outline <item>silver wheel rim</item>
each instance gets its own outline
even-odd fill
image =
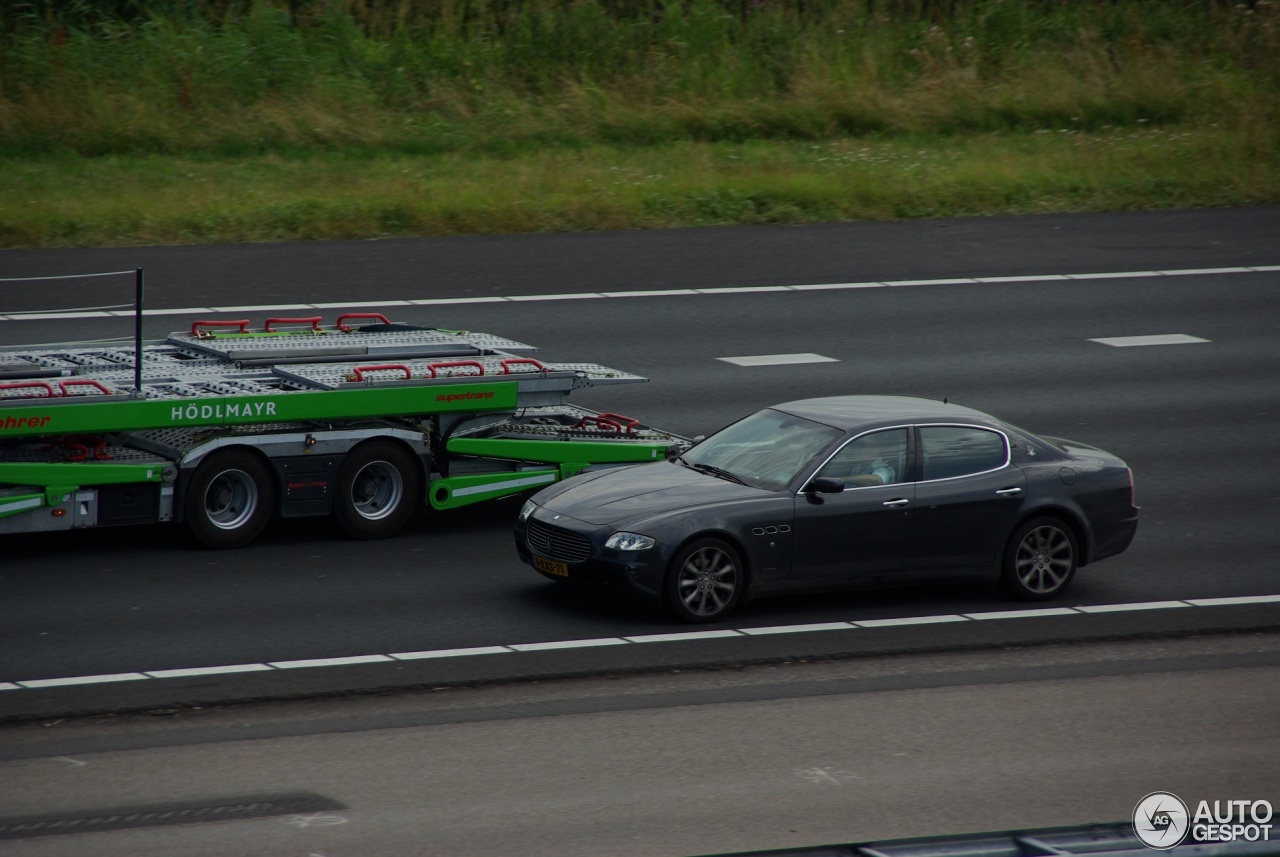
[[[213,526],[223,530],[235,530],[245,525],[254,515],[258,507],[259,495],[258,485],[250,475],[242,470],[233,469],[220,472],[211,481],[204,495],[204,508],[206,517]]]
[[[386,461],[375,461],[367,464],[358,471],[352,482],[350,501],[352,509],[362,518],[372,521],[384,519],[393,513],[400,505],[404,492],[404,483],[399,469]]]
[[[679,570],[676,581],[677,594],[681,602],[690,613],[700,616],[712,616],[724,611],[737,589],[737,569],[733,560],[727,552],[717,547],[704,547],[695,551],[688,556]]]
[[[1019,545],[1015,558],[1015,572],[1021,584],[1027,591],[1037,594],[1046,594],[1056,591],[1066,582],[1074,566],[1074,559],[1071,541],[1067,534],[1057,527],[1046,525],[1031,529]]]

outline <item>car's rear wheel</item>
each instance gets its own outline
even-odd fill
[[[1008,592],[1020,600],[1034,601],[1051,599],[1064,590],[1070,582],[1077,568],[1078,556],[1076,539],[1069,526],[1057,518],[1041,517],[1025,522],[1015,530],[1006,547],[1002,572],[1002,582]]]
[[[687,622],[702,623],[715,621],[728,615],[740,601],[745,584],[744,566],[736,550],[722,539],[707,538],[692,542],[680,551],[673,561],[668,576],[665,593],[668,606],[679,619]]]

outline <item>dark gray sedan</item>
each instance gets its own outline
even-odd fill
[[[1045,600],[1062,593],[1079,567],[1122,552],[1134,538],[1137,522],[1131,469],[1117,456],[1086,444],[1035,435],[968,407],[916,398],[877,396],[844,396],[793,401],[761,410],[704,439],[668,461],[587,473],[544,489],[524,504],[514,538],[521,558],[553,581],[625,588],[662,601],[683,621],[708,622],[725,618],[742,600],[774,593],[945,580],[960,577],[995,577],[1019,600]]]

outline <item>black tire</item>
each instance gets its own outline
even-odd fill
[[[673,560],[668,573],[665,589],[666,604],[678,619],[692,623],[704,623],[716,621],[725,617],[734,609],[741,599],[746,583],[745,567],[736,550],[722,539],[705,538],[694,541],[682,548]]]
[[[211,454],[197,468],[186,490],[184,515],[188,529],[194,538],[206,547],[217,549],[237,548],[248,544],[261,534],[273,515],[276,499],[276,485],[270,469],[260,457],[249,451],[232,449]]]
[[[1052,599],[1065,590],[1075,573],[1079,556],[1076,538],[1071,528],[1062,520],[1051,517],[1040,517],[1026,521],[1015,530],[1008,543],[1004,554],[1001,581],[1006,590],[1015,598],[1026,601],[1038,601]]]
[[[419,469],[413,455],[403,446],[391,441],[375,440],[364,443],[352,450],[339,469],[336,482],[333,513],[337,523],[349,537],[364,540],[388,538],[400,531],[410,520],[421,502],[423,487]]]

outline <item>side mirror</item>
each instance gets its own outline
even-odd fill
[[[832,477],[816,477],[808,483],[807,490],[820,494],[827,494],[842,493],[845,488],[844,482],[840,479]]]

